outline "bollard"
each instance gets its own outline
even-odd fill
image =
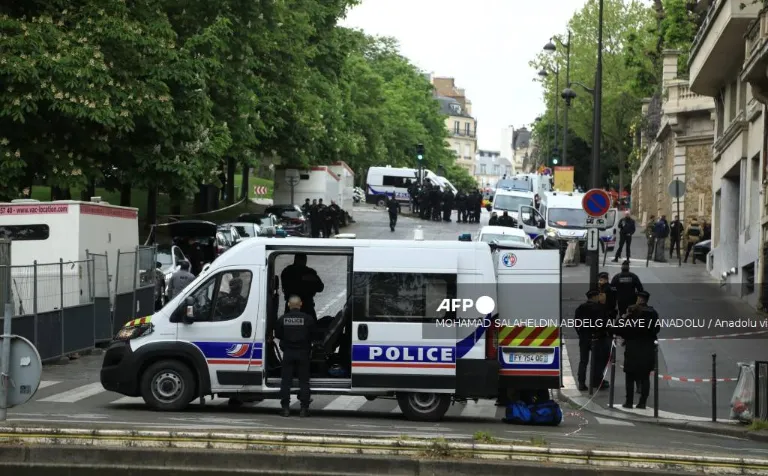
[[[596,373],[596,358],[595,360],[596,352],[595,354],[596,346],[596,341],[593,337],[590,342],[590,352],[589,367],[588,378],[589,382],[588,389],[590,398],[594,393],[593,383]]]
[[[658,418],[659,410],[659,363],[658,354],[659,348],[658,341],[655,341],[654,372],[654,418]]]
[[[611,342],[610,359],[610,366],[609,399],[609,408],[613,408],[614,401],[615,379],[616,353],[617,348],[615,344],[615,338]]]
[[[716,354],[712,353],[712,367],[711,380],[712,402],[712,422],[717,422],[717,388],[716,365]]]

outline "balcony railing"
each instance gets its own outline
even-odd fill
[[[476,137],[476,131],[470,130],[471,131],[463,130],[458,130],[454,129],[452,133],[454,136],[461,137],[468,137],[472,138]]]
[[[706,110],[714,107],[714,102],[712,98],[692,92],[689,87],[688,81],[682,80],[677,80],[667,85],[667,97],[662,106],[663,112],[677,112],[680,110]]]
[[[745,65],[751,61],[753,55],[757,53],[766,42],[768,39],[768,17],[763,13],[751,24],[745,35]]]
[[[708,8],[705,18],[700,26],[692,43],[690,56],[689,57],[689,64],[693,59],[697,51],[704,39],[711,23],[716,15],[718,9],[723,0],[712,0]]]

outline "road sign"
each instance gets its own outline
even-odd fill
[[[600,189],[590,189],[584,196],[582,202],[582,206],[584,210],[589,216],[597,218],[602,217],[608,212],[611,206],[611,199],[608,193]]]
[[[685,195],[686,191],[686,187],[685,182],[679,179],[675,179],[670,182],[668,187],[668,191],[671,197],[677,199],[681,198]]]
[[[586,224],[586,228],[606,228],[606,222],[605,215],[601,217],[587,217]]]
[[[599,232],[597,228],[591,228],[587,230],[587,251],[597,251],[599,248]]]
[[[8,389],[7,406],[10,408],[21,405],[31,400],[39,387],[42,371],[42,367],[41,358],[37,350],[30,341],[20,336],[13,335],[6,342],[10,343],[10,355],[9,364],[10,388]],[[0,351],[2,351],[4,344],[0,343]]]
[[[267,195],[268,191],[268,187],[262,186],[254,186],[253,190],[255,195]]]

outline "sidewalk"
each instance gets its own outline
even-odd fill
[[[664,377],[659,382],[659,415],[662,420],[685,426],[694,425],[713,432],[713,428],[726,428],[729,434],[747,435],[745,426],[729,423],[730,403],[735,388],[738,371],[737,363],[768,359],[768,351],[765,340],[768,335],[758,328],[699,329],[697,328],[662,328],[659,337],[659,374]],[[676,257],[668,263],[651,262],[645,267],[646,241],[641,229],[633,238],[631,269],[637,275],[651,295],[650,302],[662,319],[696,319],[702,317],[740,318],[758,321],[765,318],[760,313],[736,297],[723,292],[716,281],[707,273],[704,264],[683,263],[679,267]],[[653,421],[652,394],[649,400],[649,409],[644,412],[637,410],[626,411],[620,407],[624,400],[624,375],[620,366],[623,359],[623,348],[617,354],[614,409],[608,410],[608,391],[600,391],[592,400],[577,390],[575,382],[564,390],[564,396],[578,406],[594,412],[610,412],[610,417]],[[565,268],[563,272],[563,318],[572,318],[577,306],[585,300],[584,293],[588,287],[588,266]],[[577,369],[579,351],[576,330],[565,328],[563,332],[564,347],[574,360],[563,365],[571,380]],[[716,355],[717,379],[715,407],[718,423],[711,422],[713,396],[711,382],[712,354]],[[605,266],[600,268],[613,275],[619,272],[621,261],[612,264],[615,251],[608,254]],[[753,335],[736,337],[748,332]]]

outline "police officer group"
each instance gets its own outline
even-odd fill
[[[301,208],[305,216],[309,217],[310,231],[311,238],[329,238],[333,235],[339,234],[339,227],[343,212],[333,199],[330,205],[325,205],[322,199],[316,199],[311,201],[307,198]]]
[[[412,213],[416,214],[426,220],[451,222],[452,210],[457,209],[456,223],[479,223],[482,207],[483,197],[479,190],[474,190],[470,192],[460,191],[455,194],[449,189],[442,191],[438,185],[432,183],[429,179],[425,179],[422,185],[408,180],[405,184],[409,194]]]
[[[579,339],[580,359],[577,373],[579,390],[583,391],[587,390],[587,369],[592,357],[592,388],[603,389],[609,386],[604,377],[605,370],[610,360],[614,338],[620,338],[624,349],[624,366],[626,390],[626,397],[623,408],[632,408],[636,387],[641,395],[636,408],[645,409],[650,390],[650,374],[655,366],[656,340],[659,330],[659,315],[648,303],[650,295],[643,287],[638,277],[629,270],[629,260],[622,263],[621,271],[611,279],[607,272],[599,273],[597,286],[586,293],[587,301],[578,307],[575,314]]]

